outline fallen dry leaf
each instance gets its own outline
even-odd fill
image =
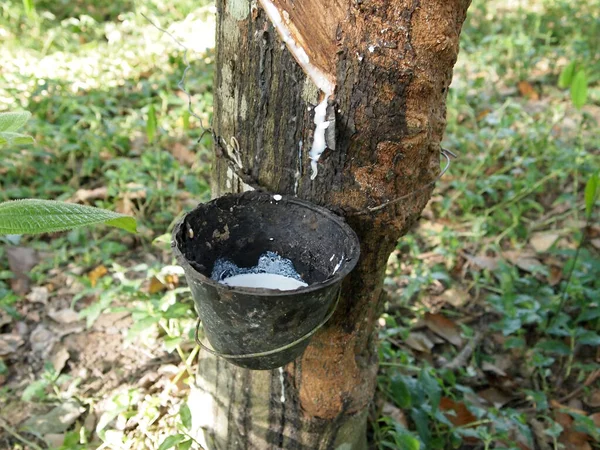
[[[26,298],[31,302],[35,303],[39,303],[47,305],[49,296],[48,289],[43,286],[41,287],[33,287],[29,293]]]
[[[12,317],[5,313],[3,312],[5,311],[0,310],[0,328],[1,328],[5,325],[10,324],[12,321]]]
[[[517,88],[521,96],[526,98],[530,100],[539,100],[540,96],[539,94],[530,82],[526,81],[521,81],[517,83]]]
[[[126,192],[128,197],[133,200],[145,199],[147,195],[146,188],[144,185],[137,183],[131,182],[126,184]]]
[[[33,249],[25,247],[11,247],[6,250],[10,271],[17,276],[23,275],[27,275],[31,269],[37,265],[39,261],[38,253]]]
[[[500,408],[510,402],[512,398],[501,391],[493,387],[477,392],[477,395],[484,399],[490,404],[499,409]]]
[[[105,199],[107,198],[107,187],[100,187],[93,189],[78,189],[75,193],[71,198],[71,202],[79,203],[86,202],[90,200]]]
[[[426,353],[430,353],[432,348],[434,347],[434,343],[427,337],[427,335],[421,332],[411,332],[407,338],[404,343],[414,350]]]
[[[460,333],[460,328],[452,321],[441,314],[426,313],[424,318],[425,324],[429,329],[449,342],[458,347],[461,347],[463,343]]]
[[[55,434],[51,433],[43,436],[43,440],[48,444],[50,448],[61,448],[63,445],[65,437],[65,434],[61,433]]]
[[[34,431],[38,434],[44,435],[61,433],[68,430],[71,426],[83,413],[86,409],[74,400],[70,400],[57,406],[46,414],[41,416],[35,416],[31,417],[24,422],[23,428]]]
[[[34,353],[39,353],[43,355],[46,355],[50,353],[53,347],[56,340],[56,336],[42,324],[39,324],[32,332],[29,338],[30,340],[31,348]]]
[[[590,241],[593,246],[597,249],[600,250],[600,238],[598,239],[591,239]]]
[[[562,404],[556,400],[551,400],[550,403],[551,408],[557,413],[562,414],[567,414],[569,418],[570,417],[571,417],[566,411],[568,411],[572,412],[576,414],[585,415],[587,415],[586,412],[580,409],[576,408],[572,408],[563,404]]]
[[[23,345],[24,341],[20,336],[13,334],[0,334],[0,357],[9,355],[15,352],[19,347]]]
[[[92,287],[95,287],[99,279],[108,273],[107,269],[104,265],[100,265],[88,273],[88,278]]]
[[[569,409],[574,411],[578,410],[583,412],[583,403],[580,399],[576,398],[571,398],[570,400],[569,398],[567,405]]]
[[[545,252],[550,249],[560,236],[554,233],[545,233],[539,232],[537,233],[533,233],[531,237],[529,242],[536,252],[541,253]]]
[[[83,428],[86,430],[94,430],[97,424],[98,420],[98,418],[94,412],[90,412],[87,416],[84,421]]]
[[[478,122],[482,120],[493,111],[487,107],[486,109],[484,109],[477,114],[476,119]]]
[[[443,301],[455,307],[456,308],[460,308],[466,304],[470,297],[467,291],[463,289],[457,288],[450,288],[444,291],[440,297]]]
[[[600,407],[600,390],[594,390],[589,396],[585,398],[585,402],[589,407],[596,408]]]
[[[10,271],[14,274],[14,278],[10,280],[11,289],[18,295],[24,295],[29,292],[30,282],[28,275],[30,271],[39,261],[39,255],[35,250],[25,247],[10,247],[6,250]]]
[[[56,373],[60,373],[62,371],[70,357],[69,351],[65,347],[61,347],[58,351],[54,352],[50,360],[50,361],[56,372]]]
[[[589,416],[591,420],[592,420],[597,428],[600,428],[600,412],[596,413],[595,413]]]
[[[123,196],[123,197],[118,200],[117,201],[115,205],[115,209],[118,213],[126,215],[133,215],[134,211],[134,205],[130,197],[126,195]]]
[[[65,308],[57,311],[52,311],[48,312],[48,316],[57,322],[65,324],[66,323],[71,323],[76,322],[80,319],[79,314],[75,311],[69,308]]]
[[[532,254],[527,252],[523,252],[516,250],[503,252],[503,255],[510,263],[516,266],[522,270],[529,272],[533,272],[541,266],[544,265]]]
[[[182,164],[191,166],[195,163],[196,159],[196,154],[190,150],[187,146],[179,142],[175,142],[169,150],[175,159]]]
[[[534,418],[529,421],[529,423],[532,431],[536,442],[540,450],[552,450],[552,446],[550,445],[552,441],[552,437],[545,432],[546,428],[542,422]]]
[[[394,405],[392,403],[386,402],[383,407],[382,410],[383,415],[391,417],[398,423],[402,425],[404,428],[408,429],[408,422],[406,416],[402,410],[398,408]]]
[[[444,412],[448,420],[454,425],[458,427],[463,427],[477,420],[475,416],[470,412],[464,403],[455,401],[447,397],[442,397],[439,406],[440,410]]]
[[[485,372],[490,372],[502,377],[506,377],[507,373],[503,370],[490,362],[484,361],[481,366],[481,369]]]
[[[484,269],[492,271],[496,270],[498,267],[498,257],[480,256],[473,256],[465,253],[464,256],[469,262],[475,266],[480,269]]]
[[[552,266],[551,268],[550,266],[550,273],[548,278],[548,282],[550,286],[555,286],[559,284],[562,279],[562,273],[563,273],[561,268],[556,266]]]
[[[563,431],[560,436],[558,441],[564,445],[566,449],[573,450],[593,450],[589,442],[590,437],[587,434],[570,429]]]
[[[553,410],[554,420],[562,426],[563,430],[559,438],[559,442],[565,445],[565,448],[576,450],[592,450],[589,442],[591,436],[573,429],[573,425],[574,419],[567,411],[583,415],[587,415],[584,411],[577,409],[571,408],[562,404],[555,400],[551,400],[550,404]]]
[[[168,288],[155,276],[153,276],[150,280],[150,282],[148,286],[148,293],[150,294],[154,294],[165,290]]]

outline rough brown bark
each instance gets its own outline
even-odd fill
[[[196,427],[203,428],[208,448],[231,449],[295,449],[364,448],[367,408],[374,394],[377,362],[373,332],[387,259],[399,237],[409,229],[430,197],[430,188],[375,213],[364,214],[365,209],[417,190],[435,179],[439,171],[440,143],[445,125],[445,99],[457,55],[459,34],[470,0],[338,0],[328,3],[324,14],[320,0],[280,0],[275,3],[313,62],[336,81],[335,100],[330,102],[330,112],[335,111],[335,150],[327,150],[321,157],[318,177],[311,182],[308,155],[313,133],[312,108],[319,102],[319,93],[284,46],[259,4],[246,0],[218,0],[217,49],[213,127],[216,135],[213,195],[255,188],[302,197],[342,213],[360,237],[362,256],[355,270],[344,283],[339,307],[329,324],[313,338],[304,356],[281,371],[253,372],[237,368],[206,354],[202,355],[197,383],[190,402]],[[282,403],[282,379],[285,399]]]

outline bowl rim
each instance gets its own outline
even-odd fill
[[[241,193],[227,194],[205,203],[200,203],[192,210],[182,216],[173,229],[171,242],[171,246],[178,262],[184,269],[186,276],[190,274],[193,282],[198,282],[209,285],[221,291],[267,297],[290,297],[295,295],[309,293],[327,288],[340,282],[354,269],[360,256],[360,241],[354,230],[348,225],[344,219],[326,208],[296,197],[280,194],[274,194],[266,192],[251,191]],[[230,198],[236,198],[240,201],[261,201],[270,200],[279,203],[293,203],[323,215],[335,222],[338,226],[355,245],[351,245],[352,255],[344,255],[345,261],[340,270],[326,280],[293,290],[278,290],[274,289],[230,286],[218,282],[197,271],[183,254],[178,244],[177,239],[187,218],[199,209],[211,206]],[[276,196],[281,198],[274,198]]]

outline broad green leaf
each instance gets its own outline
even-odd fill
[[[190,114],[188,110],[186,109],[185,109],[182,116],[183,126],[184,130],[189,130],[190,128]]]
[[[589,345],[595,347],[600,346],[600,335],[593,331],[589,330],[581,330],[583,331],[577,334],[576,340],[578,344],[583,345]]]
[[[35,17],[35,9],[34,0],[23,0],[23,4],[25,12],[28,18],[31,19]]]
[[[428,370],[422,370],[419,377],[419,381],[424,388],[426,393],[430,400],[431,404],[432,412],[435,412],[439,406],[441,399],[441,388],[437,380],[432,376]]]
[[[166,337],[164,338],[164,342],[165,350],[169,353],[170,353],[176,349],[178,345],[180,345],[183,340],[181,337]]]
[[[32,401],[34,399],[39,399],[44,397],[46,388],[50,382],[45,379],[41,379],[35,381],[28,385],[26,389],[23,392],[21,397],[23,401],[28,402]]]
[[[142,319],[135,321],[135,323],[129,328],[127,336],[128,339],[132,339],[141,333],[154,325],[160,321],[160,317],[147,316]]]
[[[397,435],[395,438],[396,444],[398,449],[407,450],[420,450],[420,444],[418,440],[407,432]]]
[[[572,82],[571,87],[571,98],[573,103],[576,108],[580,108],[586,104],[587,98],[587,91],[588,83],[587,78],[584,71],[580,69],[575,75]]]
[[[399,407],[403,409],[408,409],[412,407],[412,403],[411,394],[408,388],[404,382],[401,378],[396,378],[392,380],[391,387],[391,393],[394,400]]]
[[[177,450],[189,450],[191,447],[193,443],[192,439],[188,439],[188,440],[181,443],[177,445]]]
[[[26,199],[0,203],[0,235],[7,234],[34,234],[61,231],[88,225],[103,224],[123,229],[132,233],[136,233],[136,220],[132,217],[106,210],[83,205],[48,200]]]
[[[423,409],[419,408],[412,408],[411,413],[411,417],[414,423],[419,436],[425,445],[425,448],[430,448],[431,435],[432,431],[429,417]]]
[[[69,432],[65,435],[63,443],[63,448],[70,449],[77,449],[80,441],[80,433],[77,429],[73,431]]]
[[[598,189],[599,180],[598,174],[596,173],[590,177],[586,184],[585,191],[585,197],[586,217],[590,218],[592,213],[593,207],[595,202]]]
[[[22,128],[32,115],[27,111],[19,111],[17,112],[8,112],[0,113],[0,132],[14,132]]]
[[[549,340],[542,342],[538,343],[535,348],[553,354],[564,355],[568,355],[572,352],[568,345],[566,345],[563,341],[557,340]]]
[[[190,430],[192,426],[192,421],[191,412],[187,404],[185,402],[180,408],[179,413],[182,424],[187,430]]]
[[[10,132],[0,132],[0,146],[11,144],[14,145],[18,145],[31,144],[35,142],[33,137],[23,134],[14,132]]]
[[[176,434],[174,435],[168,436],[161,444],[158,449],[159,450],[166,450],[170,449],[174,447],[185,440],[186,436],[182,434]]]
[[[147,138],[150,143],[154,140],[156,133],[157,125],[156,114],[154,106],[150,105],[148,113],[148,119],[146,127]]]
[[[573,61],[564,67],[561,73],[559,78],[558,85],[561,89],[566,89],[571,85],[575,71],[576,65],[575,61]]]

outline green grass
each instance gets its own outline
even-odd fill
[[[460,155],[438,186],[419,226],[399,243],[388,270],[386,313],[381,317],[379,389],[369,433],[377,448],[495,448],[500,442],[509,448],[533,448],[532,419],[541,423],[552,449],[562,446],[557,402],[575,391],[573,406],[594,412],[584,401],[594,385],[577,390],[599,367],[593,352],[600,342],[600,274],[598,212],[587,223],[583,190],[588,179],[600,169],[600,83],[600,28],[595,1],[538,0],[507,8],[506,2],[474,0],[461,39],[461,52],[448,98],[445,147]],[[153,332],[165,348],[185,360],[191,356],[177,337],[193,330],[193,313],[183,291],[147,292],[140,287],[154,276],[171,276],[160,271],[171,258],[167,248],[151,242],[167,231],[180,212],[209,197],[210,136],[201,134],[211,118],[213,59],[209,21],[213,10],[193,0],[172,2],[142,1],[39,1],[27,15],[20,0],[0,4],[0,111],[26,109],[34,114],[25,131],[34,136],[37,145],[18,147],[4,157],[0,173],[0,201],[26,197],[66,200],[82,189],[106,188],[106,193],[86,203],[135,215],[141,231],[136,238],[103,228],[79,230],[21,241],[51,255],[32,271],[33,283],[42,285],[54,270],[69,273],[82,288],[72,301],[91,324],[105,310],[128,307],[138,322],[129,338],[146,340]],[[446,316],[463,338],[463,347],[440,340],[426,353],[406,344],[408,336],[434,336],[420,326],[428,311]],[[560,71],[572,60],[586,72],[589,83],[587,105],[580,110],[573,108],[568,90],[557,88]],[[66,382],[49,371],[30,390],[32,402],[57,403],[69,395]],[[176,89],[185,67],[183,48],[151,25],[138,12],[142,12],[171,31],[189,47],[190,73],[186,84],[202,124],[187,112],[187,99]],[[133,418],[153,417],[157,409],[153,395],[138,403],[139,392],[134,390],[113,399],[114,410]],[[17,317],[20,297],[11,291],[4,247],[0,245],[0,308]],[[536,253],[531,243],[542,232],[559,236],[551,247]],[[444,368],[472,339],[478,343],[465,361],[452,369]],[[478,395],[490,388],[502,393],[506,401],[500,407],[487,404]],[[571,410],[575,428],[597,439],[587,417]],[[518,82],[527,82],[540,98],[531,100],[518,91]],[[93,282],[88,273],[102,265],[110,275]],[[488,369],[506,359],[511,363],[502,376]],[[0,404],[16,394],[0,390]],[[157,128],[148,133],[153,109]],[[185,434],[181,420],[170,428]],[[462,410],[456,418],[446,411],[453,407]],[[0,376],[9,369],[0,358]],[[133,432],[124,439],[144,439]]]

